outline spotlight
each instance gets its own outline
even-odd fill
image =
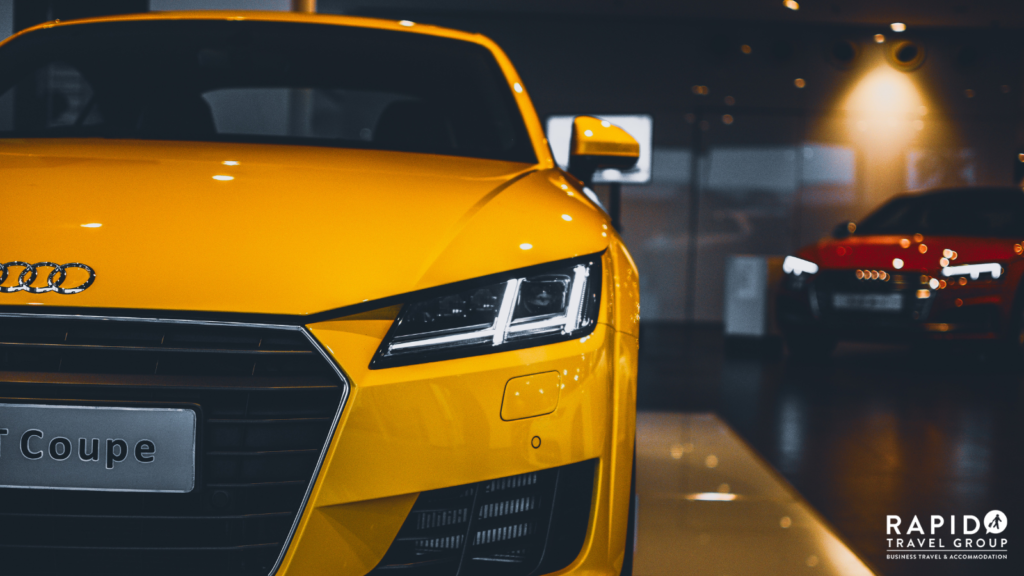
[[[874,40],[875,42],[880,44],[885,42],[885,37],[884,35],[879,33],[874,35]]]
[[[784,0],[784,6],[794,11],[799,10],[800,6],[796,0]]]
[[[899,33],[904,32],[907,28],[905,23],[895,22],[890,25],[892,31]]]
[[[916,69],[922,65],[925,59],[926,55],[924,47],[916,42],[907,40],[897,42],[893,43],[891,47],[888,51],[888,56],[891,64],[896,68],[903,71],[911,71]]]
[[[859,53],[858,45],[852,41],[848,40],[838,40],[829,46],[827,52],[827,60],[834,66],[841,69],[847,69],[851,67],[855,61]]]

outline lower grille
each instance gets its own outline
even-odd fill
[[[395,540],[383,559],[371,574],[380,575],[398,572],[412,576],[471,576],[475,575],[524,576],[554,572],[567,566],[578,556],[585,538],[591,507],[595,460],[577,464],[472,484],[421,493]]]
[[[196,487],[186,494],[0,489],[0,553],[4,574],[268,574],[274,569],[291,533],[347,393],[347,384],[300,328],[189,323],[0,316],[0,402],[107,406],[190,407],[197,412]]]

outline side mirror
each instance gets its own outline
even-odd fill
[[[634,167],[639,159],[640,151],[639,143],[624,130],[608,122],[589,116],[579,116],[574,119],[571,137],[569,172],[587,185],[591,185],[594,173],[599,169],[610,168],[621,170],[627,170]]]
[[[851,221],[847,221],[839,224],[833,229],[832,234],[833,238],[838,239],[843,239],[848,237],[854,233],[857,227],[856,223]]]

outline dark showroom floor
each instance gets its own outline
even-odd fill
[[[962,347],[842,344],[829,360],[816,365],[795,365],[779,352],[745,344],[727,346],[720,327],[649,324],[642,327],[638,403],[641,414],[639,430],[640,456],[657,444],[658,430],[665,430],[664,413],[686,414],[713,413],[774,468],[872,569],[887,576],[962,574],[1024,574],[1024,553],[1015,543],[1009,517],[1022,518],[1021,478],[1024,442],[1024,362],[996,362],[981,352]],[[917,560],[886,560],[885,515],[919,516],[926,526],[931,515],[983,515],[994,508],[1007,513],[1008,560],[948,562]],[[640,536],[637,574],[642,575],[662,547],[644,547],[644,517],[652,518],[650,508],[644,506],[644,477],[663,482],[667,472],[640,472]],[[729,569],[703,565],[700,574],[728,574]],[[685,448],[701,453],[699,438]],[[685,508],[679,514],[701,514],[703,509]],[[680,565],[677,574],[698,573]],[[744,498],[736,484],[728,491]]]

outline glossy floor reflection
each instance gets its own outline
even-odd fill
[[[1024,517],[1024,362],[995,362],[974,348],[958,346],[890,346],[843,343],[830,360],[816,365],[796,365],[776,350],[727,347],[719,326],[643,325],[637,406],[642,410],[715,413],[789,481],[871,567],[887,576],[928,576],[1024,574],[1024,539],[1021,527]],[[885,515],[926,518],[931,515],[982,515],[996,508],[1008,516],[1009,560],[989,563],[886,560]]]
[[[873,573],[841,541],[820,517],[723,422],[713,415],[640,412],[637,425],[637,458],[639,507],[638,544],[634,567],[635,576],[702,575],[739,575],[762,576],[811,574],[825,576],[869,576]]]

